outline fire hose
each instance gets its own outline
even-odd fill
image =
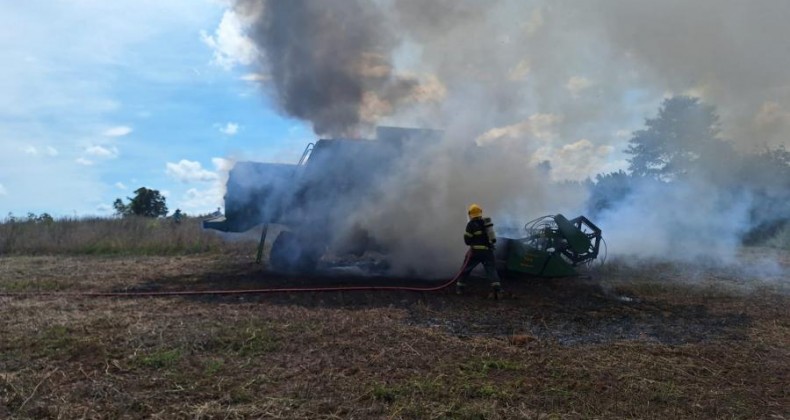
[[[454,284],[465,270],[472,254],[467,252],[463,265],[457,274],[450,280],[439,285],[418,287],[412,286],[340,286],[318,287],[274,288],[231,290],[193,290],[171,291],[125,292],[18,292],[14,293],[0,292],[0,297],[32,297],[36,296],[55,297],[160,297],[216,295],[221,296],[282,293],[353,292],[365,291],[369,292],[386,291],[433,292],[442,290]]]

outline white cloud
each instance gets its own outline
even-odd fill
[[[529,73],[531,68],[528,59],[522,59],[516,66],[510,69],[509,74],[509,79],[513,81],[520,81],[525,80]]]
[[[516,124],[491,129],[481,135],[476,139],[476,143],[480,146],[506,141],[521,140],[528,138],[532,138],[542,140],[552,140],[556,135],[556,125],[563,121],[563,116],[555,114],[534,114],[524,121]]]
[[[80,165],[89,166],[93,165],[94,162],[90,160],[81,157],[77,159],[74,161]]]
[[[200,163],[196,161],[182,160],[177,163],[166,162],[166,174],[171,177],[185,183],[197,181],[205,182],[210,181],[217,180],[219,177],[217,173],[204,169]]]
[[[240,81],[241,80],[249,82],[256,82],[258,83],[265,82],[271,79],[272,78],[268,75],[260,73],[248,73],[240,77]]]
[[[107,204],[100,204],[96,206],[96,210],[97,212],[106,214],[108,213],[112,213],[115,211],[113,207],[111,205]]]
[[[120,190],[127,190],[127,186],[121,182],[117,182],[113,185]]]
[[[575,97],[579,96],[582,91],[592,86],[593,83],[588,79],[584,77],[578,76],[572,76],[568,81],[565,86],[568,91]]]
[[[238,133],[239,127],[240,126],[236,123],[229,122],[219,128],[219,130],[222,133],[229,136],[232,136]]]
[[[113,146],[109,147],[106,147],[98,145],[94,145],[85,149],[86,154],[94,157],[106,159],[111,159],[115,158],[119,156],[119,152],[117,148]]]
[[[169,170],[173,176],[179,179],[196,179],[208,182],[205,188],[190,188],[177,199],[168,198],[173,204],[172,208],[179,208],[190,213],[210,213],[223,205],[224,186],[227,173],[233,166],[235,161],[225,158],[215,157],[211,159],[216,172],[211,172],[202,168],[199,163],[182,160],[178,165],[170,164]],[[204,179],[200,179],[202,174]]]
[[[201,31],[201,38],[205,44],[209,46],[214,52],[212,63],[220,66],[228,70],[232,69],[235,65],[248,65],[252,63],[258,54],[257,50],[252,41],[242,33],[245,25],[241,18],[236,13],[231,10],[226,10],[220,23],[213,35],[209,35],[205,31]]]
[[[207,212],[212,211],[223,204],[223,190],[220,185],[214,185],[209,188],[202,190],[194,188],[187,190],[180,202],[181,205],[184,209],[201,212]]]
[[[541,162],[547,160],[551,162],[552,171],[551,175],[553,180],[581,180],[599,173],[603,167],[609,168],[613,165],[609,163],[615,148],[609,145],[596,145],[588,139],[581,139],[576,142],[564,145],[558,149],[547,146],[538,149],[532,158],[533,163]]]
[[[36,148],[35,146],[30,145],[23,148],[22,151],[27,154],[34,156],[37,156],[41,154],[44,154],[51,157],[57,156],[60,153],[54,147],[50,146],[46,146],[45,148],[41,149]]]
[[[3,184],[0,184],[0,196],[4,196],[8,194],[6,189]]]
[[[115,126],[117,127],[112,127],[106,130],[102,133],[104,136],[111,137],[121,137],[129,134],[134,130],[130,127],[126,126]]]

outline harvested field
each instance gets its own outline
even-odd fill
[[[786,276],[790,263],[786,255],[777,255],[778,266],[759,274],[749,269],[686,268],[654,262],[635,267],[615,263],[591,273],[590,278],[553,280],[512,279],[504,284],[512,294],[502,301],[486,300],[482,280],[465,297],[443,292],[329,293],[158,298],[92,298],[51,295],[0,298],[0,417],[37,418],[103,417],[108,418],[223,418],[252,417],[285,418],[784,418],[790,416],[790,299]],[[214,254],[163,257],[131,256],[0,257],[0,293],[240,289],[300,285],[360,284],[368,280],[351,277],[289,277],[265,273],[245,255]],[[764,254],[754,250],[744,253],[746,260]]]

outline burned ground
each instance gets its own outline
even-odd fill
[[[451,290],[432,293],[396,292],[361,292],[155,298],[0,297],[0,417],[357,417],[456,418],[539,417],[556,413],[559,417],[767,417],[788,415],[790,374],[790,300],[784,283],[729,269],[689,269],[650,263],[637,268],[615,263],[591,273],[589,278],[545,280],[515,278],[504,283],[511,295],[500,301],[488,301],[482,278],[465,296],[455,296]],[[144,291],[197,289],[209,290],[369,283],[369,279],[345,276],[285,276],[265,273],[245,256],[213,254],[183,257],[16,257],[0,259],[0,292]],[[421,283],[414,280],[378,278],[377,282]]]
[[[298,305],[309,308],[324,307],[362,309],[397,308],[405,310],[409,315],[407,322],[411,325],[441,329],[460,338],[476,336],[498,338],[516,334],[526,334],[565,345],[591,343],[604,343],[617,340],[647,339],[666,344],[692,343],[723,338],[741,339],[751,319],[743,312],[711,313],[705,305],[691,301],[674,303],[663,300],[648,300],[637,297],[626,289],[621,291],[604,289],[594,276],[578,278],[546,279],[528,278],[507,280],[507,293],[501,301],[490,301],[482,279],[463,297],[455,296],[451,287],[439,292],[422,293],[408,292],[366,293],[359,292],[258,295],[235,297],[200,296],[194,299],[208,303],[221,301],[226,303],[254,301],[274,305]],[[249,289],[288,287],[328,287],[374,285],[430,286],[444,283],[446,279],[422,280],[380,277],[376,278],[313,274],[309,276],[267,273],[254,266],[244,266],[230,272],[211,272],[198,276],[180,276],[150,281],[131,289],[119,289],[115,291],[151,291]]]

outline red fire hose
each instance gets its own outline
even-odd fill
[[[200,291],[196,290],[145,292],[28,292],[11,293],[0,292],[0,297],[27,297],[40,296],[63,297],[157,297],[180,296],[219,295],[238,295],[284,293],[336,292],[357,291],[397,291],[430,292],[438,291],[447,288],[457,281],[469,262],[471,255],[468,251],[460,271],[450,280],[436,286],[419,287],[395,286],[345,286],[290,288],[276,288],[229,290],[208,290]]]

